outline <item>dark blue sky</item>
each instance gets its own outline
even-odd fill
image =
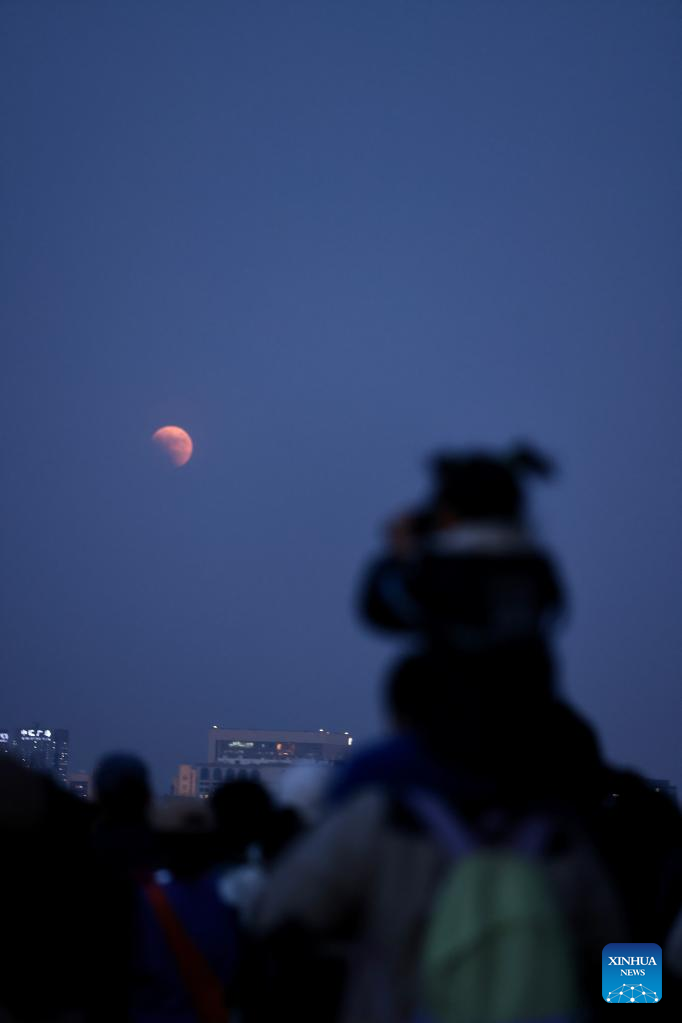
[[[3,553],[2,722],[71,727],[77,767],[111,747],[131,747],[147,754],[165,786],[176,762],[203,758],[207,725],[335,728],[366,737],[378,728],[378,676],[393,646],[364,632],[352,616],[352,596],[360,566],[376,545],[378,522],[423,491],[422,457],[434,447],[530,436],[556,454],[564,470],[558,483],[537,496],[542,533],[563,558],[575,608],[564,638],[564,687],[598,723],[611,756],[682,783],[679,761],[682,457],[680,453],[682,165],[682,9],[677,0],[557,1],[186,2],[46,3],[4,0],[0,13],[2,327],[1,417]],[[149,435],[164,423],[178,423],[193,434],[196,456],[182,471],[158,463]]]

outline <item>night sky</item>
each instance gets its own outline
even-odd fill
[[[381,521],[425,493],[424,457],[435,448],[529,437],[558,457],[562,476],[534,494],[537,526],[563,562],[574,608],[562,636],[562,687],[598,724],[609,756],[682,784],[679,754],[682,464],[679,408],[682,377],[682,6],[675,0],[507,0],[123,2],[4,0],[0,9],[1,225],[2,623],[0,725],[71,728],[74,769],[114,747],[141,751],[165,789],[176,763],[204,758],[208,725],[338,729],[366,739],[380,729],[379,680],[395,644],[364,631],[352,609],[358,573],[378,545]],[[150,435],[163,424],[181,425],[194,437],[195,457],[179,470],[162,461]]]

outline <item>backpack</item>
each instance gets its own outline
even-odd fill
[[[408,798],[408,806],[430,833],[447,849],[453,861],[435,898],[424,939],[420,973],[420,1010],[413,1023],[567,1023],[576,1019],[580,1008],[578,971],[569,931],[541,858],[553,831],[550,820],[532,816],[518,822],[501,844],[487,845],[448,807],[426,791],[413,791]]]

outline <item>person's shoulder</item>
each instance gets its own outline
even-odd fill
[[[417,750],[415,741],[411,735],[396,735],[377,741],[355,755],[340,771],[339,777],[335,779],[329,794],[331,802],[335,803],[345,799],[362,787],[391,782],[396,769],[404,767],[405,763],[416,755]]]

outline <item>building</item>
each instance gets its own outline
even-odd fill
[[[55,762],[55,747],[52,730],[48,729],[32,728],[24,728],[15,730],[14,745],[16,755],[25,766],[37,771],[50,773],[54,770]]]
[[[207,759],[204,763],[180,765],[172,786],[173,795],[206,798],[224,782],[239,779],[259,780],[270,789],[277,788],[286,772],[298,764],[316,764],[332,769],[347,758],[352,742],[351,734],[326,731],[286,731],[251,729],[223,729],[216,725],[209,730]]]
[[[11,751],[25,766],[37,771],[50,774],[57,780],[67,786],[69,759],[69,732],[65,729],[43,729],[35,727],[17,729],[10,741]]]
[[[57,729],[52,732],[54,744],[54,761],[53,772],[65,785],[68,784],[70,752],[69,741],[69,731],[66,729]]]
[[[173,795],[180,797],[192,797],[196,798],[198,794],[197,782],[198,776],[198,769],[188,764],[181,764],[172,785],[172,789]]]

